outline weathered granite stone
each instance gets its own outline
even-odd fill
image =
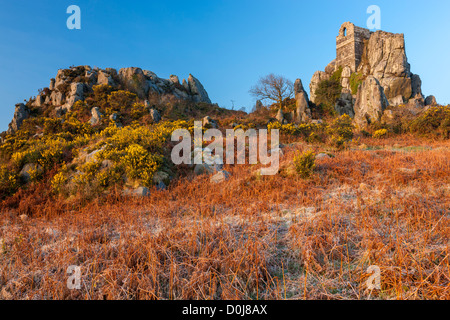
[[[294,119],[298,122],[305,122],[311,118],[311,111],[309,107],[309,101],[308,96],[306,92],[303,87],[302,83],[300,79],[297,79],[294,84],[294,91],[296,102],[296,119]]]
[[[428,96],[427,96],[425,100],[425,106],[430,106],[437,105],[437,103],[436,98],[432,95]]]
[[[30,110],[22,103],[20,103],[15,105],[15,112],[12,120],[8,127],[7,133],[9,134],[13,134],[17,132],[20,128],[22,125],[23,121],[29,117],[30,115]]]
[[[310,99],[313,103],[317,103],[316,97],[316,91],[321,81],[328,80],[330,79],[330,74],[328,74],[322,71],[316,71],[313,75],[313,76],[310,83]]]
[[[280,108],[277,113],[276,118],[277,121],[281,123],[283,123],[285,118],[284,119],[284,114],[281,108]]]
[[[102,118],[102,113],[101,113],[99,108],[97,107],[95,107],[91,109],[91,115],[90,124],[94,126],[100,123],[100,122]]]
[[[114,85],[115,83],[111,75],[105,71],[101,70],[99,70],[98,75],[98,79],[97,81],[98,85]]]
[[[412,98],[418,99],[422,96],[421,85],[422,83],[420,77],[410,72],[410,65],[407,60],[405,46],[404,34],[397,34],[381,31],[371,32],[370,30],[358,27],[348,21],[341,26],[336,41],[336,61],[331,63],[325,68],[325,72],[319,71],[314,74],[311,80],[310,87],[310,92],[311,102],[317,103],[315,93],[321,81],[329,79],[333,71],[333,64],[335,71],[338,67],[342,67],[341,84],[343,93],[349,92],[351,88],[351,80],[352,73],[357,72],[362,79],[372,76],[377,79],[384,91],[386,98],[397,104],[400,100],[399,96],[401,96],[403,101],[408,101]],[[343,101],[338,102],[343,107]]]
[[[349,93],[342,93],[340,97],[337,101],[335,107],[335,111],[336,111],[338,115],[342,115],[346,114],[353,118],[354,116],[354,108],[353,110],[354,101],[353,96]]]
[[[192,95],[195,102],[202,102],[211,103],[211,100],[210,100],[206,91],[200,81],[190,74],[188,80],[188,82],[189,90]]]
[[[375,77],[369,76],[361,85],[358,92],[354,108],[355,114],[355,123],[360,127],[364,127],[371,123],[376,122],[380,120],[384,111],[388,105],[388,101],[384,93],[384,91],[379,82]]]
[[[161,121],[161,117],[160,113],[155,109],[153,108],[149,110],[150,114],[150,115],[152,119],[153,123],[157,123]]]

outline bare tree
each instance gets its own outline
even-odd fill
[[[264,77],[261,77],[257,84],[248,92],[255,97],[260,100],[270,100],[278,104],[281,109],[283,101],[287,98],[291,98],[293,94],[293,83],[285,77],[272,74],[270,74]]]

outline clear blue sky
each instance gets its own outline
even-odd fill
[[[86,65],[117,68],[133,66],[153,71],[160,77],[168,78],[171,73],[185,79],[190,72],[203,83],[212,101],[229,108],[233,99],[236,108],[245,107],[250,110],[255,101],[247,92],[259,77],[272,72],[292,79],[301,78],[306,88],[314,71],[323,69],[335,56],[335,38],[342,23],[349,20],[364,28],[369,15],[365,12],[369,5],[376,4],[382,9],[382,30],[405,34],[407,53],[413,71],[422,77],[424,95],[435,94],[439,103],[450,103],[450,18],[450,2],[439,0],[420,1],[416,0],[374,1],[357,0],[337,1],[332,0],[314,1],[286,0],[210,0],[172,1],[160,0],[134,1],[66,0],[12,1],[0,0],[0,131],[5,130],[13,115],[15,104],[36,95],[39,89],[49,85],[49,79],[55,76],[58,69],[76,65]],[[73,3],[81,8],[82,30],[67,30],[67,7]]]

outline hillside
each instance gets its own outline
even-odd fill
[[[379,31],[373,34],[346,22],[340,30],[337,40],[337,59],[313,76],[309,98],[299,78],[291,87],[293,95],[265,105],[259,100],[251,113],[225,109],[213,103],[202,83],[192,75],[180,82],[178,76],[162,79],[152,72],[138,68],[102,69],[80,66],[59,70],[48,86],[24,103],[18,104],[8,130],[0,134],[0,266],[0,299],[426,299],[450,299],[449,239],[450,235],[450,106],[439,105],[433,96],[423,97],[420,77],[412,73],[406,55],[403,36]],[[182,155],[200,162],[175,164],[173,151],[180,143],[172,135],[182,129],[189,138]],[[84,285],[78,291],[67,288],[67,266],[81,266]],[[251,163],[256,150],[280,161],[273,175],[263,175],[266,164],[261,157]],[[381,288],[368,290],[369,266],[378,266],[381,271]],[[225,156],[230,141],[233,154]],[[212,150],[211,140],[218,146]],[[239,163],[241,154],[246,161]]]

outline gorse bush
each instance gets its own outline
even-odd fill
[[[12,170],[5,165],[0,165],[0,199],[2,199],[14,193],[15,193],[19,186],[19,182],[18,175]]]
[[[303,123],[298,125],[292,124],[282,124],[278,122],[270,122],[267,127],[269,132],[273,129],[278,129],[283,134],[293,136],[299,136],[310,142],[318,142],[322,140],[321,135],[324,127],[322,124],[308,123]]]
[[[313,173],[315,166],[315,153],[312,151],[306,151],[308,152],[301,153],[297,153],[294,157],[294,165],[297,172],[300,176],[300,177],[305,179],[310,177]]]
[[[431,107],[417,118],[410,123],[410,131],[413,133],[418,133],[422,135],[430,136],[445,139],[449,139],[450,127],[450,105],[446,106],[441,106]]]
[[[153,175],[158,169],[162,162],[162,157],[157,155],[151,154],[145,149],[141,146],[137,144],[133,144],[125,149],[125,155],[121,158],[121,162],[124,166],[126,170],[128,176],[133,179],[138,179],[142,181],[143,185],[148,187],[153,184]]]
[[[331,145],[339,149],[344,147],[347,142],[353,139],[353,131],[354,127],[352,124],[352,119],[347,115],[345,114],[333,120],[331,124],[327,126],[327,131]]]
[[[387,136],[388,132],[388,130],[386,129],[381,129],[376,131],[375,131],[372,136],[374,138],[375,138],[379,139],[384,137]]]
[[[136,103],[137,99],[137,98],[136,94],[123,90],[119,90],[110,93],[107,98],[108,103],[111,108],[116,111],[125,111],[131,109],[132,109],[134,103]]]

